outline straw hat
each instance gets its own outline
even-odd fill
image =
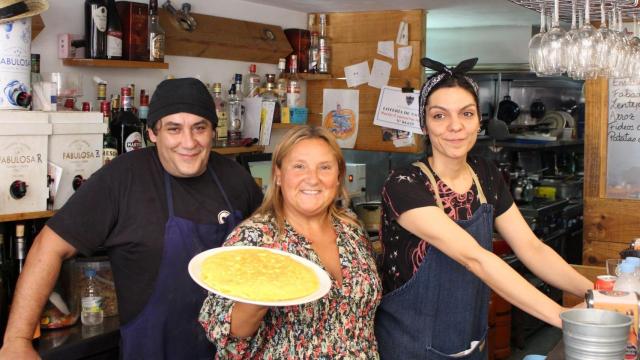
[[[49,6],[48,0],[0,0],[0,24],[17,20],[37,15],[47,10]]]

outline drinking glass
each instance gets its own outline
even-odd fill
[[[632,78],[636,79],[640,78],[640,37],[638,37],[637,15],[632,13],[633,23],[633,35],[629,37],[630,55],[628,61],[628,72]]]
[[[620,8],[617,7],[617,3],[614,3],[613,19],[614,19],[612,23],[617,24],[617,31],[615,32],[616,42],[612,50],[612,54],[615,56],[615,65],[612,72],[612,76],[618,78],[624,78],[629,76],[628,69],[628,62],[630,55],[630,46],[627,37],[624,33],[621,12]]]
[[[577,79],[582,79],[583,75],[579,70],[578,66],[577,57],[578,57],[577,48],[578,41],[577,40],[578,32],[578,28],[576,25],[576,18],[577,2],[576,0],[572,0],[572,19],[571,26],[570,30],[566,34],[567,43],[564,54],[565,67],[567,71],[567,75],[572,78]]]
[[[606,267],[607,273],[608,275],[619,276],[618,266],[624,260],[620,259],[606,259]]]
[[[578,54],[578,67],[586,79],[591,79],[596,77],[600,68],[598,54],[602,41],[602,37],[594,27],[590,24],[590,9],[589,0],[585,0],[585,21],[583,26],[579,29],[578,36],[577,52]]]
[[[566,63],[564,59],[566,53],[567,47],[566,31],[559,26],[559,0],[555,0],[552,24],[552,28],[542,36],[540,47],[542,54],[543,67],[547,75],[552,76],[559,76],[566,71]]]
[[[544,1],[541,4],[541,17],[540,32],[531,38],[529,44],[529,62],[531,71],[535,72],[539,76],[544,76],[546,72],[544,68],[543,53],[542,55],[541,41],[546,32],[545,19],[545,14]]]
[[[616,64],[616,57],[612,56],[611,52],[616,44],[617,38],[614,31],[608,28],[606,16],[605,1],[601,0],[600,6],[601,18],[600,26],[598,32],[602,38],[602,41],[598,50],[598,62],[601,66],[599,72],[599,76],[607,77],[611,75]]]

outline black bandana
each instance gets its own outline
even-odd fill
[[[445,65],[437,61],[427,58],[422,58],[420,63],[424,66],[437,72],[429,77],[422,87],[420,94],[419,112],[421,128],[426,135],[426,124],[425,119],[426,105],[426,101],[432,89],[443,80],[455,77],[470,84],[474,90],[477,98],[479,93],[479,92],[477,83],[467,76],[465,74],[473,68],[477,62],[479,58],[473,58],[462,61],[454,68],[449,68]]]

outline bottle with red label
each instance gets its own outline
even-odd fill
[[[117,142],[118,155],[119,155],[146,147],[142,136],[144,128],[143,124],[133,110],[133,102],[132,89],[129,87],[121,87],[120,108],[116,118],[112,118],[111,131],[113,135],[115,135]]]

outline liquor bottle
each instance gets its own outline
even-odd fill
[[[259,92],[261,83],[260,76],[256,74],[256,64],[251,64],[249,68],[249,72],[246,76],[245,82],[244,95],[246,97],[256,97],[260,95]]]
[[[216,139],[215,146],[220,147],[227,146],[228,134],[228,119],[226,102],[222,95],[222,87],[221,83],[214,83],[212,89],[214,101],[216,109],[216,114],[218,118],[218,122],[216,130]]]
[[[228,132],[228,139],[227,141],[229,146],[239,146],[242,138],[243,117],[242,110],[242,101],[240,96],[236,92],[236,84],[232,84],[229,91],[228,104],[228,111],[229,123]]]
[[[149,33],[148,37],[149,41],[149,61],[162,62],[164,61],[165,47],[165,32],[160,25],[159,21],[159,17],[157,13],[157,0],[149,0],[149,22],[148,29]]]
[[[103,103],[101,102],[106,101],[107,85],[106,81],[103,80],[97,77],[94,77],[94,81],[95,81],[97,85],[96,108],[101,108]]]
[[[82,292],[81,299],[81,321],[83,325],[90,326],[98,325],[102,324],[104,318],[103,303],[103,298],[95,279],[96,274],[96,270],[89,267],[85,269],[86,284]]]
[[[85,0],[85,33],[86,47],[85,56],[86,58],[103,59],[107,57],[107,23],[108,12],[105,0]]]
[[[309,49],[308,62],[308,71],[311,73],[317,73],[317,68],[319,57],[319,35],[318,30],[316,24],[316,14],[308,14],[308,29],[310,33],[310,45]]]
[[[276,87],[275,80],[275,74],[266,74],[266,91],[261,95],[262,101],[262,106],[261,117],[266,115],[271,109],[273,106],[273,123],[281,123],[281,116],[280,103],[277,95],[275,91]],[[261,119],[261,123],[263,123],[262,118]]]
[[[319,14],[320,24],[320,31],[318,40],[319,54],[317,66],[317,73],[329,73],[330,69],[330,59],[331,57],[330,44],[327,32],[327,25],[326,14]]]
[[[15,259],[17,272],[16,275],[19,276],[23,269],[26,256],[26,247],[24,233],[25,229],[25,225],[22,223],[17,223],[15,229],[15,236],[14,240],[15,244]]]
[[[291,55],[289,66],[290,72],[288,79],[287,92],[287,105],[288,109],[300,107],[305,107],[301,104],[300,87],[300,80],[297,73],[297,55]]]
[[[286,62],[286,58],[280,58],[278,65],[278,71],[276,83],[276,93],[281,104],[282,105],[286,106],[286,97],[288,81],[286,71],[285,73]]]
[[[131,89],[130,87],[121,87],[121,104],[117,119],[112,124],[112,132],[116,136],[117,142],[118,155],[143,148],[144,144],[142,135],[143,129],[142,123],[133,111],[133,99]]]
[[[117,59],[122,59],[123,36],[122,24],[116,7],[115,0],[107,0],[107,38],[107,46],[106,55],[108,59],[118,60]]]
[[[110,109],[110,101],[103,101],[101,104],[101,111],[103,114],[103,121],[108,125],[107,129],[107,133],[103,137],[103,166],[109,163],[118,155],[117,146],[117,141],[111,132]]]
[[[243,98],[243,81],[242,74],[238,74],[236,73],[234,77],[235,91],[236,89],[236,95],[241,101]]]
[[[34,84],[38,83],[43,81],[40,71],[40,54],[37,54],[33,53],[35,54],[31,54],[31,87],[32,91],[31,91],[33,94],[33,90]]]
[[[145,147],[156,145],[150,140],[148,133],[149,129],[147,125],[147,121],[149,108],[149,96],[146,92],[145,89],[141,89],[140,94],[140,105],[138,109],[138,116],[143,125],[143,138]]]

